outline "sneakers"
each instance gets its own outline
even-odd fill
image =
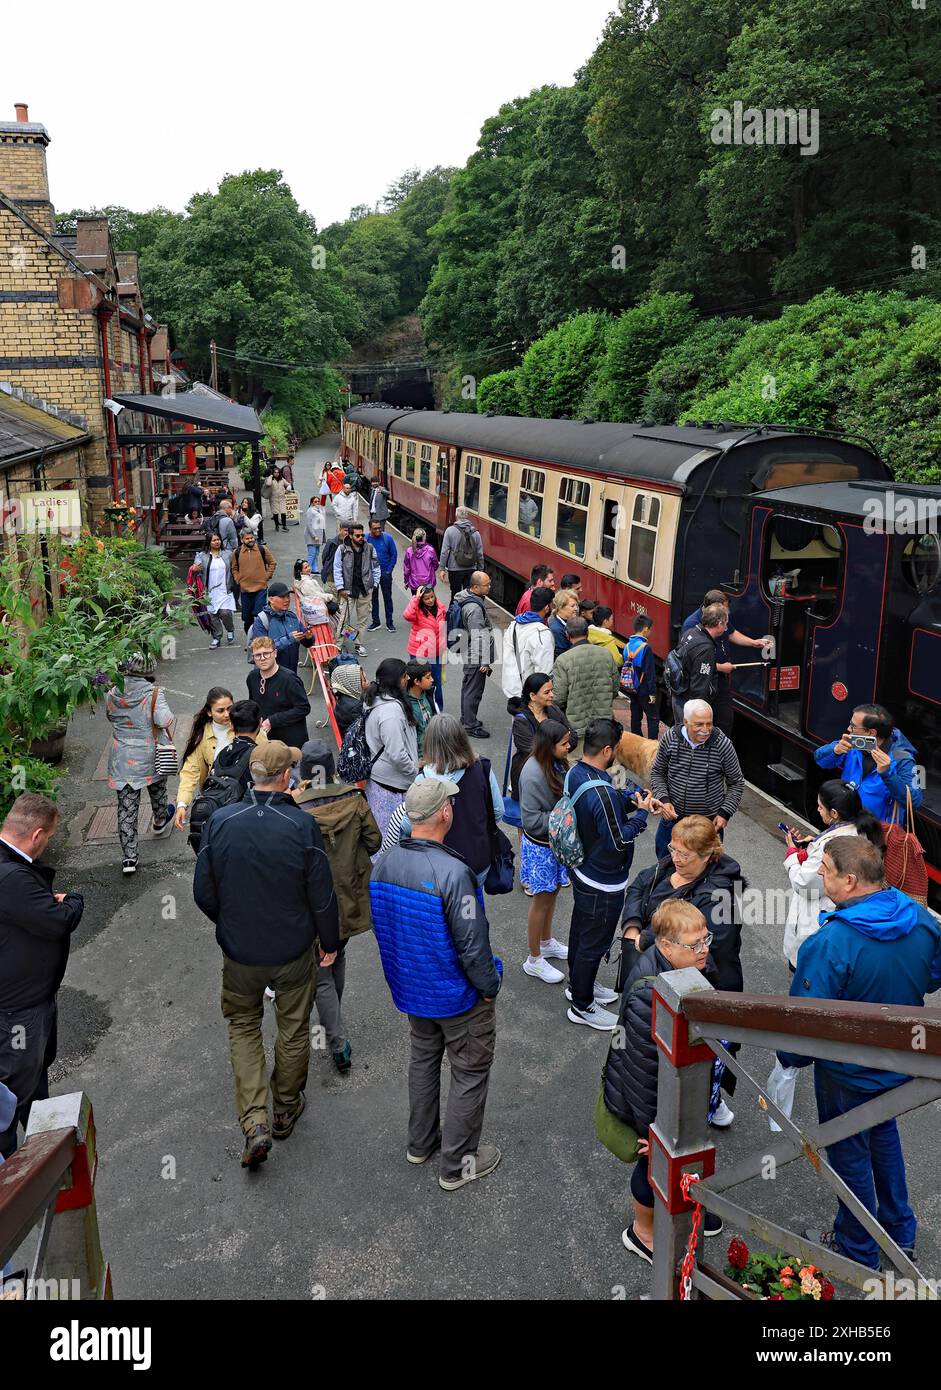
[[[165,816],[161,821],[153,823],[152,831],[155,837],[163,836],[171,830],[173,826],[176,808],[174,804],[169,804]]]
[[[367,626],[366,631],[370,632],[378,630],[381,628],[382,624],[378,621],[374,621]]]
[[[571,1022],[588,1026],[599,1031],[614,1031],[618,1023],[617,1015],[602,1008],[594,1000],[587,1010],[579,1010],[571,1005],[567,1011],[567,1017]]]
[[[720,1234],[723,1229],[723,1222],[721,1217],[714,1213],[704,1212],[702,1229],[705,1236],[710,1237]]]
[[[277,1112],[273,1114],[272,1137],[276,1140],[286,1140],[292,1133],[296,1123],[303,1113],[306,1105],[305,1093],[301,1091],[299,1095],[299,1103],[293,1112]]]
[[[341,1050],[332,1052],[333,1062],[338,1072],[346,1074],[351,1068],[351,1043],[346,1039]]]
[[[622,1242],[626,1249],[650,1265],[653,1263],[653,1251],[637,1236],[633,1223],[622,1232]]]
[[[617,1002],[620,997],[615,991],[596,982],[593,987],[593,997],[596,1004],[605,1005]],[[570,986],[566,986],[565,993],[565,997],[571,1001],[572,997]]]
[[[136,873],[138,861],[135,859],[124,859],[122,863],[122,873],[125,875],[132,875]]]
[[[241,1167],[254,1171],[260,1163],[265,1162],[272,1146],[270,1134],[267,1125],[257,1125],[244,1136],[245,1142],[241,1160]]]
[[[477,729],[467,731],[471,738],[488,738],[491,736],[489,731],[487,731],[482,725],[475,728]]]
[[[361,645],[357,645],[356,649],[358,656],[366,656],[368,653],[366,648]]]
[[[229,632],[231,633],[227,633],[227,644],[233,644],[235,641],[235,636],[234,632]]]
[[[397,628],[392,624],[386,624],[386,630],[391,633],[395,633]]]
[[[540,942],[540,951],[542,956],[548,958],[554,958],[564,960],[568,959],[568,948],[553,937],[548,940]]]
[[[466,1171],[455,1177],[438,1176],[439,1185],[443,1190],[450,1191],[456,1190],[473,1181],[486,1176],[493,1172],[501,1160],[501,1151],[494,1145],[485,1145],[479,1147],[475,1155],[469,1156],[472,1160],[468,1165],[465,1160]]]
[[[540,979],[547,984],[557,984],[564,978],[563,973],[551,965],[545,957],[541,956],[537,959],[529,957],[523,962],[523,971],[529,975]]]
[[[439,1135],[436,1143],[432,1149],[424,1154],[419,1154],[414,1152],[409,1149],[406,1150],[406,1158],[409,1163],[413,1165],[421,1165],[425,1163],[441,1150],[441,1139]]]
[[[727,1105],[724,1099],[720,1099],[719,1103],[713,1116],[709,1122],[713,1126],[721,1129],[730,1127],[734,1120],[734,1114]]]
[[[210,649],[216,649],[220,647],[220,639],[213,639],[210,644]]]

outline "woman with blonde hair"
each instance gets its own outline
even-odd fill
[[[403,559],[403,571],[404,583],[414,596],[422,586],[434,587],[437,572],[438,558],[433,546],[427,542],[427,532],[419,527],[413,534],[411,545],[406,549]]]

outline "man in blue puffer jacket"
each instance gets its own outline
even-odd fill
[[[411,784],[404,800],[412,834],[378,860],[373,870],[370,891],[373,924],[384,972],[397,1008],[408,1016],[410,1029],[408,1162],[422,1164],[441,1148],[440,1186],[449,1192],[492,1172],[501,1159],[499,1148],[479,1145],[495,1043],[495,998],[501,983],[502,966],[492,955],[487,920],[474,876],[463,858],[442,843],[452,824],[451,799],[459,793],[458,785],[446,779],[422,779]],[[444,1127],[440,1123],[441,1063],[446,1049],[452,1075]]]
[[[897,889],[883,889],[883,861],[879,849],[862,836],[834,838],[825,850],[820,871],[825,894],[836,904],[835,911],[820,914],[821,930],[806,939],[799,950],[790,996],[923,1007],[925,995],[941,986],[941,929],[931,914]],[[911,1253],[915,1245],[916,1220],[908,1201],[904,1161],[895,1118],[827,1146],[829,1163],[900,1247]],[[814,1078],[819,1120],[823,1124],[908,1081],[908,1076],[855,1063],[815,1059]],[[876,1270],[880,1267],[880,1247],[841,1201],[832,1232],[807,1231],[807,1237]],[[808,1066],[814,1058],[781,1052],[777,1053],[783,1066]]]
[[[839,769],[842,780],[855,787],[865,808],[882,821],[888,821],[895,805],[899,806],[903,825],[906,811],[906,788],[911,792],[913,809],[917,810],[923,800],[915,749],[906,737],[894,726],[891,714],[883,706],[866,704],[855,707],[847,732],[839,739],[817,749],[814,756],[818,766],[825,769]],[[870,752],[851,747],[851,736],[875,736],[877,746]]]

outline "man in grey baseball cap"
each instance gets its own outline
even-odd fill
[[[461,855],[443,843],[452,823],[452,800],[460,791],[456,782],[428,778],[412,783],[404,803],[412,834],[381,857],[373,868],[370,890],[373,924],[387,981],[397,1008],[409,1017],[411,1048],[408,1076],[410,1108],[407,1161],[422,1165],[440,1149],[439,1187],[450,1192],[494,1171],[502,1156],[495,1145],[479,1145],[496,1037],[495,998],[502,982],[502,964],[492,956],[488,924],[475,876]],[[447,1111],[442,1126],[440,1114],[441,1064],[447,1050],[451,1073]]]

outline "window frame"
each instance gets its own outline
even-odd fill
[[[627,583],[636,588],[650,592],[654,587],[656,579],[656,564],[659,541],[660,522],[663,515],[662,499],[658,493],[639,491],[635,493],[631,516],[630,533],[628,539],[625,574]],[[650,578],[648,584],[633,576],[631,564],[634,547],[635,531],[653,532],[653,547],[650,558]],[[642,508],[643,514],[647,516],[652,509],[652,504],[656,502],[656,521],[638,520],[636,516],[638,504],[648,503],[647,508]]]
[[[403,458],[404,454],[402,437],[397,436],[393,438],[393,453],[392,470],[394,476],[401,478],[403,474]]]
[[[405,468],[405,481],[415,486],[417,445],[415,440],[406,440]]]
[[[561,554],[570,555],[578,559],[585,560],[587,552],[588,532],[592,488],[589,480],[568,475],[561,478],[557,498],[555,525],[555,547]],[[567,549],[559,537],[560,517],[559,512],[562,505],[569,506],[575,511],[582,511],[585,517],[581,551],[574,549]],[[575,493],[575,497],[580,499],[584,491],[585,501],[577,500],[565,495],[569,487]]]
[[[517,502],[517,528],[520,533],[541,541],[546,507],[546,471],[528,466],[522,469]],[[524,496],[538,500],[538,515],[536,521],[530,526],[524,526],[520,512]],[[540,479],[540,487],[527,486],[535,479]]]
[[[463,505],[476,514],[480,516],[480,493],[482,482],[482,468],[483,460],[482,456],[471,454],[465,455],[462,485],[462,491]],[[476,484],[476,497],[472,504],[468,499],[467,492],[468,484],[472,479]]]
[[[511,463],[498,458],[491,458],[488,485],[487,503],[488,507],[488,518],[496,524],[507,527],[509,512],[509,495],[512,478]],[[503,515],[502,519],[494,514],[493,504],[495,487],[504,489],[503,508]],[[499,468],[501,475],[496,475]],[[505,470],[505,477],[501,473]]]
[[[433,450],[431,444],[421,444],[418,463],[418,486],[424,490],[431,490],[432,484]]]

